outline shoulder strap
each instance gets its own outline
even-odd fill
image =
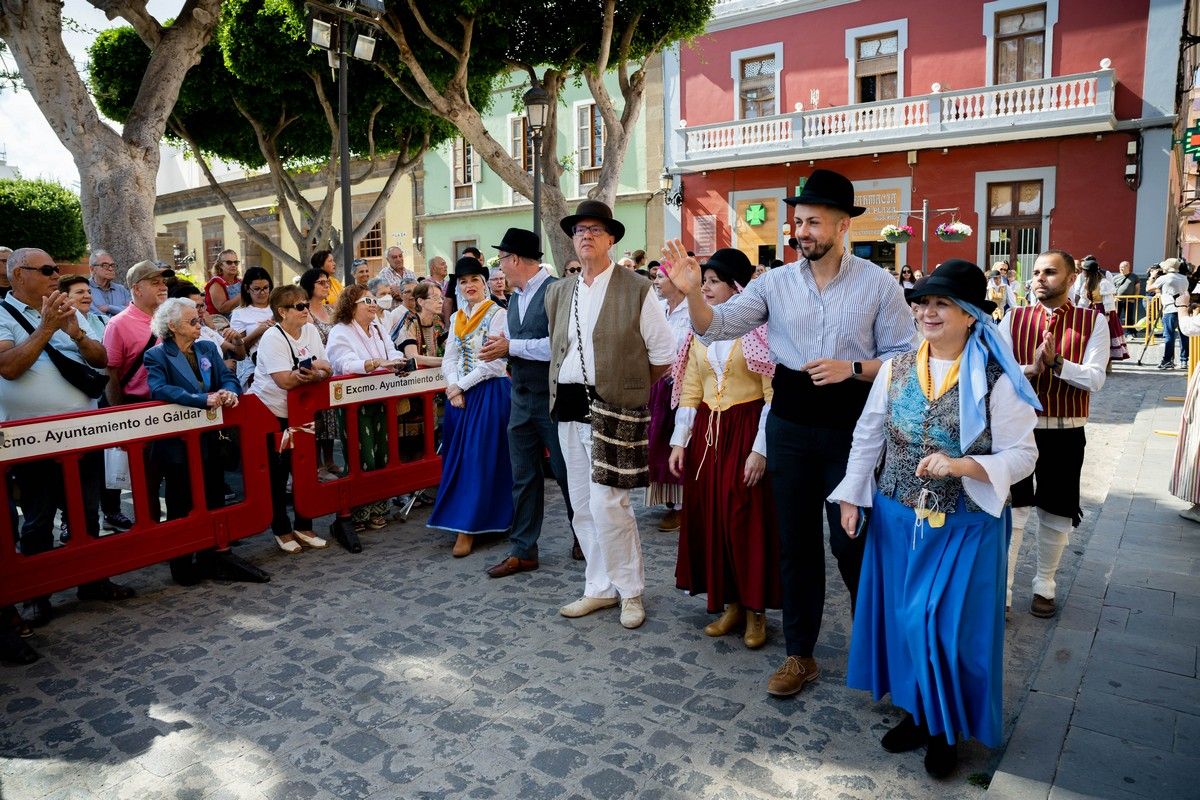
[[[121,389],[125,388],[143,364],[146,353],[155,345],[157,338],[153,333],[151,333],[144,347],[121,378],[119,385]]]
[[[278,323],[273,326],[278,329],[287,344],[292,357],[293,365],[292,369],[296,371],[299,367],[299,361],[298,356],[291,342],[291,339]]]
[[[49,357],[51,361],[62,377],[78,389],[87,393],[72,376],[76,374],[75,369],[79,367],[94,372],[90,366],[74,362],[51,345],[48,340],[43,349]],[[30,322],[4,299],[0,304],[29,335],[33,334],[34,328]],[[69,365],[63,362],[71,362]]]

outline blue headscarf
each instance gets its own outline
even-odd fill
[[[986,369],[989,353],[1008,377],[1020,399],[1037,410],[1043,409],[1035,391],[1014,356],[1010,345],[1003,339],[993,318],[978,307],[955,298],[950,298],[976,320],[965,346],[959,371],[960,431],[960,451],[965,453],[987,426],[987,388]]]

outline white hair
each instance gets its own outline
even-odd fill
[[[25,266],[32,255],[36,253],[40,253],[48,255],[44,250],[37,248],[20,248],[12,252],[7,262],[6,271],[10,284],[13,280],[15,275],[19,268]]]
[[[111,254],[107,251],[103,249],[97,249],[90,254],[89,259],[89,266],[94,268],[97,264],[98,260],[103,256],[109,256],[111,259]]]
[[[173,335],[169,325],[180,323],[184,310],[191,309],[195,310],[195,301],[182,298],[169,298],[160,305],[155,312],[151,321],[151,330],[154,335],[164,340],[169,340]]]

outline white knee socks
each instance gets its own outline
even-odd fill
[[[1036,574],[1032,587],[1034,594],[1050,599],[1055,597],[1055,574],[1068,541],[1073,522],[1070,518],[1054,515],[1039,509],[1038,513]],[[1013,581],[1015,576],[1016,566],[1025,528],[1029,520],[1030,508],[1012,508],[1013,529],[1008,556],[1007,594],[1006,605],[1011,606]]]

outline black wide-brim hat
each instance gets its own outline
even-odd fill
[[[817,169],[808,178],[799,195],[793,197],[785,198],[784,202],[790,206],[803,205],[824,205],[840,209],[853,218],[865,213],[866,208],[854,204],[854,191],[852,182],[841,174],[825,169]]]
[[[977,307],[987,314],[991,314],[996,308],[996,304],[986,299],[986,280],[981,269],[973,263],[960,259],[951,259],[942,263],[928,276],[916,282],[915,286],[906,293],[906,300],[912,302],[924,296],[943,296],[962,301]]]
[[[500,244],[493,245],[494,249],[513,254],[523,258],[539,260],[544,253],[540,248],[540,239],[537,234],[530,230],[515,228],[508,228]]]
[[[735,282],[744,288],[753,277],[754,267],[743,252],[734,248],[722,248],[713,253],[701,266],[702,271],[711,269],[723,280]]]
[[[457,260],[452,278],[455,285],[463,278],[473,275],[480,275],[486,282],[490,277],[490,270],[477,259],[471,256],[462,256]]]
[[[573,237],[575,225],[583,219],[594,219],[603,224],[615,241],[619,242],[624,236],[625,228],[623,224],[613,218],[613,213],[607,204],[597,200],[588,199],[582,201],[578,206],[575,214],[563,218],[560,222],[560,226],[568,237]]]

